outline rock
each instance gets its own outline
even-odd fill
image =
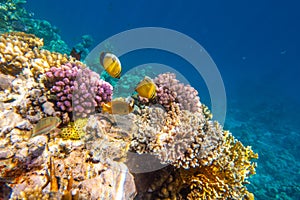
[[[41,96],[42,92],[40,89],[33,89],[29,92],[31,97],[35,99],[39,98]]]
[[[17,124],[16,125],[15,127],[22,130],[31,130],[32,129],[32,125],[31,124],[28,120],[24,120],[22,121]]]
[[[18,114],[17,114],[10,110],[6,110],[8,111],[2,112],[0,114],[0,130],[2,126],[3,127],[5,127],[6,126],[12,128],[14,128],[16,125],[17,124],[23,121],[22,117]]]
[[[41,104],[46,102],[47,101],[47,97],[46,96],[43,96],[39,97],[39,101],[38,99],[39,103],[41,103]]]
[[[46,136],[41,135],[30,139],[27,145],[28,147],[28,154],[30,155],[31,159],[33,159],[41,155],[43,152],[45,150],[48,139]]]
[[[9,143],[9,141],[6,137],[5,139],[1,139],[0,142],[0,148],[5,148]]]
[[[0,149],[0,161],[2,159],[6,159],[11,158],[14,154],[14,152],[12,150],[8,149]]]
[[[13,129],[10,133],[11,134],[10,137],[10,141],[12,144],[13,146],[15,143],[19,143],[23,141],[24,139],[22,136],[21,130],[17,129]]]
[[[15,78],[9,75],[4,75],[0,73],[0,90],[5,90],[11,88],[11,83],[13,80]]]
[[[78,188],[80,188],[79,192],[85,196],[81,195],[81,198],[86,199],[115,199],[126,200],[133,199],[136,194],[136,188],[134,182],[133,176],[129,173],[128,169],[125,164],[121,163],[113,162],[109,169],[103,172],[95,178],[85,180],[79,184]]]
[[[50,116],[52,116],[55,111],[53,107],[54,107],[54,104],[50,102],[44,102],[46,103],[42,104],[42,108],[44,113]]]
[[[22,162],[26,162],[25,161],[28,156],[28,148],[21,148],[23,149],[19,149],[16,153],[14,157],[15,158]]]

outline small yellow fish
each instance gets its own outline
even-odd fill
[[[139,95],[139,96],[150,99],[154,99],[156,96],[156,86],[152,79],[150,77],[146,76],[145,77],[142,81],[140,81],[135,89],[135,90]]]
[[[134,108],[134,100],[131,98],[128,100],[117,99],[107,103],[103,103],[102,106],[102,112],[105,113],[105,112],[111,114],[115,114],[124,115],[128,114],[132,112]]]
[[[107,52],[102,52],[100,55],[100,63],[104,68],[108,74],[114,78],[120,78],[122,68],[121,67],[121,63],[117,56],[114,55],[114,54]]]
[[[61,122],[61,119],[57,117],[48,117],[41,119],[36,125],[33,129],[32,132],[31,137],[34,137],[38,135],[45,134],[49,133],[50,132],[58,127],[58,126]]]

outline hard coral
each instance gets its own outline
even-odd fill
[[[32,52],[33,49],[41,47],[43,44],[43,40],[35,37],[34,35],[22,33],[5,33],[7,34],[2,34],[0,37],[0,71],[5,74],[15,75],[20,73],[23,69],[29,65],[30,61],[33,57],[29,52]]]
[[[11,32],[0,35],[0,71],[5,74],[16,75],[22,72],[24,68],[29,68],[32,72],[35,78],[37,78],[52,66],[59,66],[71,60],[67,56],[57,53],[52,53],[47,50],[39,50],[43,45],[43,39],[38,38],[31,34],[27,34],[22,32]]]
[[[244,147],[240,142],[235,140],[233,136],[228,131],[224,131],[224,149],[220,154],[219,158],[209,165],[186,169],[169,166],[157,172],[152,172],[146,176],[149,177],[155,177],[151,183],[143,186],[144,190],[139,195],[145,199],[187,199],[191,200],[198,199],[253,199],[253,194],[247,191],[246,184],[250,175],[255,174],[255,163],[252,163],[252,159],[257,159],[257,155],[252,151],[250,147]],[[136,175],[136,179],[140,179],[144,177]],[[137,181],[143,182],[143,179]]]
[[[86,125],[88,120],[85,118],[81,118],[83,119],[78,119],[73,122],[70,122],[67,127],[66,127],[62,129],[60,134],[62,138],[67,139],[79,140],[80,139],[85,135],[85,131],[83,129]]]
[[[168,110],[171,102],[178,102],[181,110],[188,110],[193,113],[196,112],[200,112],[201,110],[201,105],[197,90],[196,90],[192,87],[189,85],[183,85],[185,84],[178,82],[180,81],[176,79],[176,74],[172,73],[165,73],[157,76],[154,80],[154,81],[158,88],[157,87],[157,92],[158,102],[162,105]]]
[[[193,113],[187,110],[180,110],[179,105],[175,103],[171,103],[168,112],[165,112],[162,108],[156,107],[142,109],[141,116],[136,119],[135,122],[138,128],[138,131],[133,133],[133,139],[131,143],[131,150],[140,153],[149,153],[158,157],[162,163],[166,163],[171,164],[177,167],[182,167],[187,169],[191,167],[195,167],[201,165],[208,165],[218,158],[218,154],[222,149],[223,140],[222,127],[217,122],[207,121],[206,122],[204,114],[199,112]]]
[[[113,88],[110,84],[100,79],[99,78],[98,74],[97,74],[84,66],[81,66],[74,63],[68,63],[59,67],[52,67],[46,74],[46,83],[47,87],[51,88],[50,92],[56,96],[56,106],[62,111],[75,114],[75,117],[86,117],[90,114],[94,112],[96,108],[100,106],[102,102],[107,102],[111,101]]]
[[[104,114],[100,114],[94,115],[89,118],[89,121],[85,129],[87,133],[84,139],[86,144],[86,147],[90,155],[93,162],[99,162],[105,163],[109,160],[114,160],[121,161],[125,160],[131,139],[132,139],[132,133],[136,132],[137,128],[133,122],[134,115],[130,114],[126,116],[120,115],[121,116],[115,115]]]

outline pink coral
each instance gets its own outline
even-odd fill
[[[176,102],[178,103],[181,110],[188,110],[192,112],[201,112],[201,105],[197,90],[195,90],[192,86],[181,83],[176,79],[176,75],[173,73],[165,73],[157,76],[154,80],[154,81],[157,86],[157,95],[158,103],[162,105],[168,110],[171,102]]]
[[[100,79],[99,75],[88,68],[82,67],[72,63],[68,63],[59,67],[51,67],[49,71],[46,73],[47,83],[46,85],[50,88],[50,92],[56,95],[56,106],[62,111],[75,114],[76,117],[85,117],[89,114],[93,113],[98,106],[99,108],[102,102],[107,102],[111,101],[113,88],[110,84]]]

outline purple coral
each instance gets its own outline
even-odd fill
[[[110,84],[100,79],[99,75],[88,68],[81,67],[75,64],[68,63],[59,67],[51,67],[49,71],[45,73],[47,78],[51,93],[56,94],[56,106],[61,110],[67,112],[72,112],[77,117],[85,117],[89,114],[95,111],[95,108],[100,106],[102,102],[107,102],[111,101],[113,88]]]
[[[177,102],[179,105],[180,109],[184,110],[188,110],[192,112],[200,112],[201,110],[201,105],[197,90],[196,90],[192,87],[189,85],[185,85],[181,83],[176,79],[176,75],[173,73],[165,73],[157,76],[154,80],[154,81],[157,86],[157,95],[158,103],[162,105],[168,110],[171,102]]]

